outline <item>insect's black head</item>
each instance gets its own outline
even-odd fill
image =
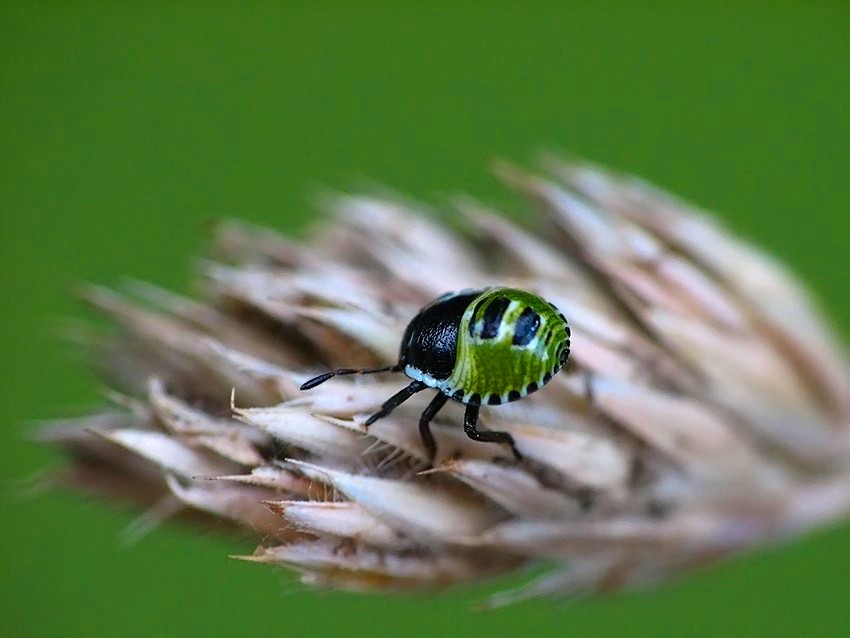
[[[406,329],[400,348],[399,367],[409,365],[436,379],[444,379],[450,377],[456,361],[457,337],[459,325],[467,306],[482,292],[478,290],[444,296],[426,307],[415,316]]]

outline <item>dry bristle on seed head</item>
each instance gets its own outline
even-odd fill
[[[501,175],[536,207],[544,230],[531,233],[468,199],[459,205],[472,236],[459,236],[402,201],[345,195],[331,203],[334,217],[312,241],[301,246],[268,230],[230,222],[217,228],[217,242],[228,264],[205,264],[205,297],[195,301],[137,283],[130,298],[95,287],[85,297],[122,328],[94,343],[94,361],[119,398],[117,406],[90,416],[44,426],[43,439],[68,451],[72,483],[105,495],[131,497],[152,508],[150,521],[180,509],[244,528],[263,544],[249,560],[294,568],[307,583],[353,589],[434,589],[504,573],[540,560],[555,564],[554,571],[522,592],[495,598],[497,604],[531,595],[565,596],[643,584],[845,516],[850,506],[850,377],[846,352],[800,286],[777,262],[722,228],[711,216],[635,178],[586,164],[546,159],[549,178],[502,166]],[[449,290],[484,289],[499,282],[541,294],[568,317],[571,328],[571,365],[528,399],[481,409],[479,430],[509,433],[523,461],[514,461],[500,445],[472,441],[462,432],[463,406],[450,400],[433,422],[437,458],[424,446],[417,424],[430,393],[418,393],[366,429],[367,418],[406,383],[401,375],[358,376],[353,369],[394,370],[403,329],[423,304]]]

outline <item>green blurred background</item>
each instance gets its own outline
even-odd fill
[[[26,486],[59,457],[24,439],[34,420],[79,412],[100,402],[100,386],[57,335],[61,319],[82,313],[68,291],[80,279],[115,284],[123,274],[184,290],[210,218],[235,215],[298,233],[313,215],[310,198],[323,187],[352,187],[372,179],[437,204],[460,189],[499,203],[507,196],[485,168],[494,155],[526,162],[539,148],[560,148],[637,173],[720,212],[731,226],[785,258],[812,286],[846,337],[850,336],[850,223],[850,9],[847,3],[799,5],[720,3],[584,3],[519,6],[453,2],[421,8],[372,3],[235,4],[185,3],[6,3],[0,9],[0,300],[0,411],[0,634],[4,636],[114,636],[256,635],[425,636],[462,634],[556,636],[846,636],[850,635],[850,526],[820,533],[788,547],[761,553],[643,594],[624,595],[567,606],[536,602],[484,615],[468,610],[486,591],[477,588],[431,598],[365,597],[304,591],[290,575],[226,559],[253,546],[214,534],[200,538],[185,528],[164,527],[129,549],[118,540],[130,514],[60,492],[31,497]]]

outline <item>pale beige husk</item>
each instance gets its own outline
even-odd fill
[[[139,534],[166,516],[193,513],[245,529],[261,543],[249,560],[296,569],[309,584],[359,590],[433,589],[483,579],[540,563],[550,567],[543,579],[493,600],[497,604],[532,595],[568,596],[638,586],[842,518],[850,508],[850,377],[846,353],[800,283],[772,258],[731,234],[708,214],[637,179],[584,163],[547,157],[542,161],[545,177],[502,164],[497,171],[523,197],[522,212],[537,211],[520,225],[468,198],[454,203],[450,229],[427,210],[394,196],[335,195],[324,202],[330,211],[305,243],[235,221],[218,226],[213,256],[201,264],[200,301],[132,282],[120,294],[94,286],[85,295],[120,328],[88,339],[94,359],[110,387],[113,407],[89,416],[46,425],[41,436],[68,451],[70,460],[58,480],[109,495],[129,497],[149,507],[132,531]],[[440,452],[431,471],[415,423],[429,397],[419,395],[365,431],[363,420],[406,382],[402,375],[336,378],[306,393],[297,387],[324,369],[394,363],[404,326],[423,304],[446,291],[509,284],[537,292],[556,304],[571,322],[573,351],[569,367],[537,393],[519,402],[482,409],[482,427],[510,432],[526,460],[517,464],[506,449],[469,440],[462,432],[460,406],[450,403],[433,425]]]

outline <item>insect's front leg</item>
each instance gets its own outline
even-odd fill
[[[363,424],[367,427],[379,419],[384,417],[414,394],[426,388],[425,384],[419,381],[413,381],[403,389],[388,399],[377,412],[370,416]]]

